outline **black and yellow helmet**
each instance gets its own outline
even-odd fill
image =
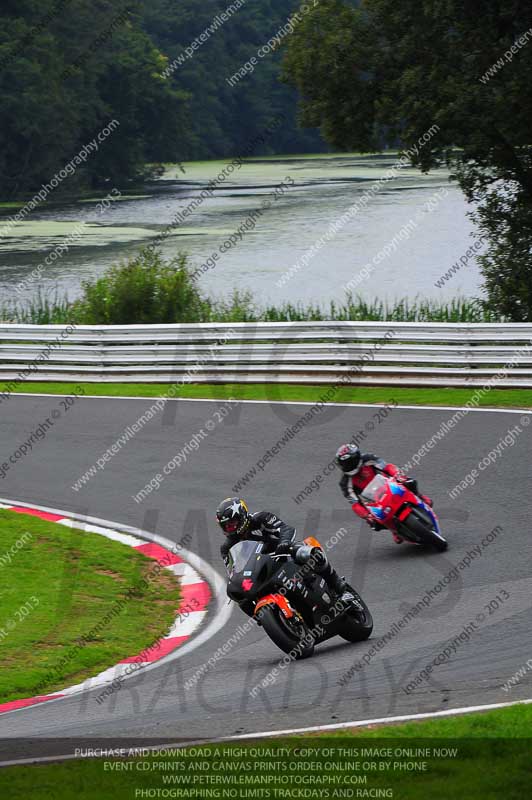
[[[217,520],[225,535],[242,535],[248,530],[250,519],[250,513],[247,505],[244,500],[234,497],[228,498],[221,502],[217,509],[216,514]]]

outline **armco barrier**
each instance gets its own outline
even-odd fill
[[[62,339],[63,326],[0,324],[0,380],[11,382],[13,392],[21,382],[29,380],[47,381],[239,383],[252,382],[329,383],[350,375],[353,383],[368,385],[443,386],[481,386],[495,379],[499,387],[532,387],[532,323],[489,324],[351,322],[294,322],[290,323],[256,323],[102,326],[76,326]]]

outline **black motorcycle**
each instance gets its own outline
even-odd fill
[[[265,543],[249,540],[235,544],[229,552],[229,578],[226,592],[231,599],[251,612],[258,623],[277,646],[297,660],[311,656],[316,645],[337,635],[350,642],[364,641],[371,635],[373,627],[372,616],[366,604],[357,592],[349,585],[348,590],[353,596],[353,600],[345,603],[331,593],[325,581],[305,565],[297,565],[290,555],[278,555],[265,553]],[[310,536],[304,543],[311,547],[320,547],[319,542]]]

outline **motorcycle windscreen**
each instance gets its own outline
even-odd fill
[[[229,568],[229,572],[231,576],[236,573],[242,572],[253,555],[260,554],[263,548],[263,542],[259,542],[251,540],[239,542],[232,547],[229,552],[229,557],[230,561]]]
[[[362,501],[367,504],[373,504],[378,503],[384,494],[388,483],[387,479],[381,475],[377,475],[364,489],[361,495]]]

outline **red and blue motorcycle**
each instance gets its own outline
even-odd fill
[[[397,536],[412,544],[430,546],[441,552],[447,549],[448,543],[441,533],[437,517],[432,508],[419,497],[402,484],[397,482],[393,478],[378,474],[363,490],[360,497],[360,501],[368,510],[374,519]]]

